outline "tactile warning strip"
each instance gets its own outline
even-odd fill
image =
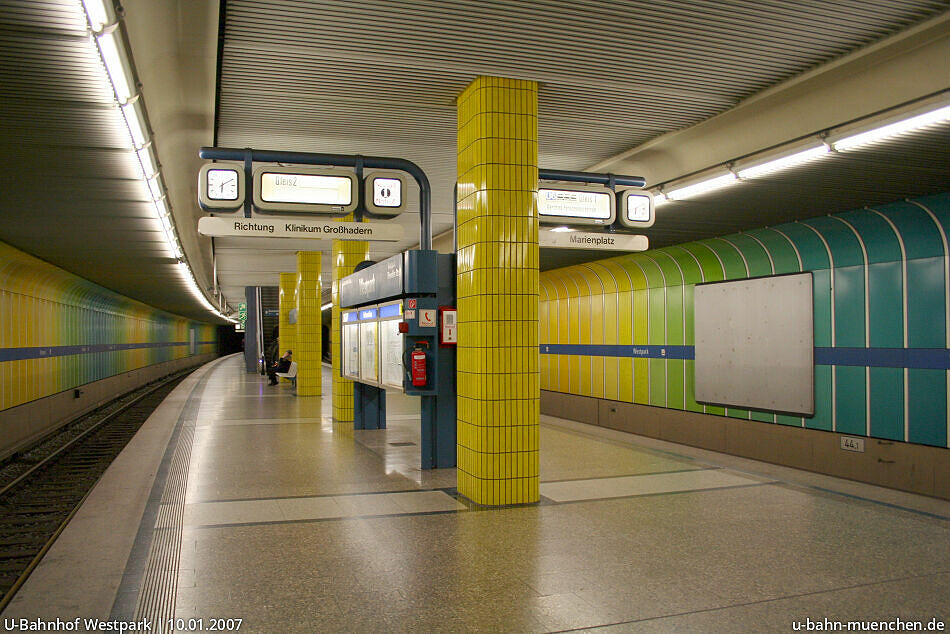
[[[177,438],[167,471],[154,526],[134,615],[134,619],[161,625],[168,622],[174,617],[183,522],[189,470],[197,416],[206,379],[202,378],[192,392],[179,418]]]

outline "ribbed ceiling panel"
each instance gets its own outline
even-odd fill
[[[81,0],[0,0],[0,209],[0,240],[121,294],[174,313],[205,318],[206,314],[188,293],[167,248],[146,187],[140,176],[127,132],[87,24]]]
[[[455,99],[477,74],[539,80],[539,149],[542,168],[583,169],[671,131],[686,128],[723,112],[749,96],[947,10],[950,2],[929,0],[678,0],[658,1],[375,0],[228,0],[222,54],[218,142],[224,146],[400,156],[422,165],[433,184],[436,234],[451,229],[451,193],[455,178]],[[865,187],[858,157],[834,157],[826,185],[820,169],[802,169],[802,180],[775,178],[744,189],[771,198],[810,188],[815,193],[789,206],[799,214],[821,209],[819,201],[849,197],[838,192],[845,178],[857,191]],[[709,216],[675,215],[655,227],[654,244],[667,244],[773,222],[725,195],[730,201]],[[373,245],[380,257],[414,243],[417,213],[403,219],[412,237],[402,243]],[[560,256],[548,252],[548,266]]]

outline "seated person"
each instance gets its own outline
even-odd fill
[[[289,371],[292,359],[292,354],[291,350],[287,350],[287,352],[274,364],[268,369],[267,373],[270,379],[269,385],[276,385],[278,384],[276,373],[285,373]]]

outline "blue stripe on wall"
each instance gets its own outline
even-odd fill
[[[626,345],[604,344],[543,344],[539,346],[541,354],[551,354],[638,358],[669,359],[690,360],[694,359],[694,346],[672,345],[667,346],[659,345]]]
[[[0,349],[0,362],[56,357],[72,355],[128,350],[180,346],[187,346],[191,342],[170,342],[148,343],[82,345],[11,348]],[[216,341],[198,341],[196,345],[216,344]]]
[[[815,347],[815,365],[925,369],[950,370],[950,349],[930,348],[869,348],[847,347]],[[539,346],[541,354],[663,359],[695,360],[695,346],[687,346],[584,344],[543,344]]]

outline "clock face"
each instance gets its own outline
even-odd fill
[[[207,171],[207,198],[215,200],[228,200],[233,201],[238,199],[238,171],[230,169],[213,169]]]

